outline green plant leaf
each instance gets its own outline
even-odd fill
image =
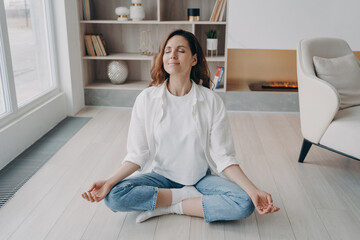
[[[217,39],[218,35],[218,31],[215,29],[209,29],[206,33],[207,38],[212,39]]]

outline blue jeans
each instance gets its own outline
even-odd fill
[[[208,172],[206,176],[199,180],[194,186],[202,195],[202,204],[205,222],[210,222],[222,220],[235,220],[248,217],[254,212],[254,206],[251,199],[247,193],[235,183],[229,180],[218,176],[212,175]],[[184,185],[172,181],[158,174],[153,172],[134,177],[130,177],[125,179],[114,186],[104,200],[107,206],[114,212],[120,211],[121,212],[155,210],[158,192],[158,188],[182,188]]]

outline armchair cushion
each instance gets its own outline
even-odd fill
[[[359,63],[357,59],[353,53],[340,57],[334,58],[325,58],[314,56],[313,58],[316,74],[319,78],[324,80],[328,82],[335,87],[339,94],[340,98],[340,109],[344,109],[353,106],[360,105],[360,68]]]
[[[320,144],[360,159],[360,146],[359,148],[360,140],[360,105],[355,107],[348,108],[339,111],[321,139]]]

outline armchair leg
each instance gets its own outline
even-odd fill
[[[301,164],[304,160],[312,144],[311,142],[305,139],[304,138],[301,150],[299,157],[298,162],[301,162]]]

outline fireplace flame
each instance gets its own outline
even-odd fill
[[[298,83],[295,81],[281,81],[273,80],[275,81],[271,81],[262,83],[262,88],[276,88],[293,89],[298,89]]]

